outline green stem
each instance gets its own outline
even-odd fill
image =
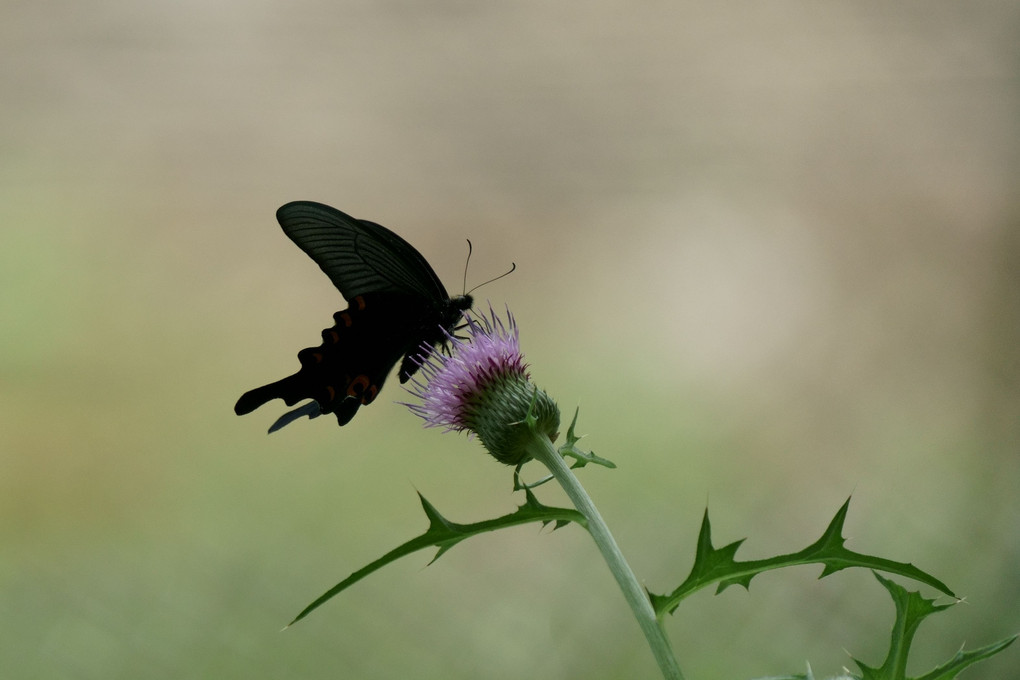
[[[589,496],[565,461],[547,437],[533,431],[527,449],[531,456],[545,465],[563,488],[574,505],[587,518],[587,529],[602,554],[646,637],[664,678],[668,680],[683,680],[683,675],[678,665],[667,637],[656,616],[646,593],[639,583],[603,519]]]

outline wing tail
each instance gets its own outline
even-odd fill
[[[251,390],[242,395],[237,402],[234,409],[237,415],[246,415],[273,399],[282,398],[289,407],[308,397],[306,387],[299,373],[280,380]]]
[[[310,419],[316,418],[323,413],[317,402],[311,401],[298,408],[289,411],[275,421],[268,431],[270,434],[278,430],[301,417],[306,416]]]

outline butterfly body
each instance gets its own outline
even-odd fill
[[[274,398],[281,398],[289,407],[308,398],[311,402],[282,416],[269,431],[273,432],[299,417],[334,413],[340,426],[347,424],[361,406],[373,402],[394,365],[400,360],[399,381],[406,382],[419,368],[424,346],[443,344],[472,302],[470,295],[450,297],[427,261],[407,242],[381,225],[356,219],[323,204],[300,201],[282,206],[276,215],[286,234],[321,267],[348,301],[348,308],[334,314],[335,325],[322,331],[322,344],[299,351],[300,370],[295,374],[245,393],[234,407],[238,416],[248,413]]]

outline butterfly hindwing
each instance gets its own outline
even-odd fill
[[[399,377],[403,383],[416,371],[423,358],[422,346],[442,343],[472,303],[470,296],[450,297],[429,264],[409,243],[381,225],[356,219],[321,203],[295,202],[283,206],[276,214],[286,234],[318,264],[349,302],[349,307],[334,314],[335,325],[322,331],[322,344],[297,353],[302,367],[297,373],[244,394],[234,408],[241,416],[278,397],[290,406],[308,398],[314,400],[285,414],[270,428],[270,433],[303,416],[313,417],[333,412],[341,426],[350,421],[361,406],[373,402],[394,365],[403,358]]]

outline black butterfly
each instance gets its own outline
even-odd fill
[[[335,325],[322,331],[322,345],[299,351],[300,370],[295,374],[245,393],[235,405],[235,412],[242,416],[275,398],[281,398],[289,407],[304,399],[315,400],[281,416],[268,431],[273,432],[302,416],[313,418],[325,413],[334,413],[341,427],[349,422],[361,406],[373,402],[393,366],[403,357],[398,377],[403,384],[417,371],[424,354],[423,345],[442,345],[473,301],[470,295],[450,297],[437,275],[419,252],[399,236],[379,224],[354,218],[327,205],[299,200],[280,207],[276,216],[286,235],[319,265],[350,305],[334,315]]]

